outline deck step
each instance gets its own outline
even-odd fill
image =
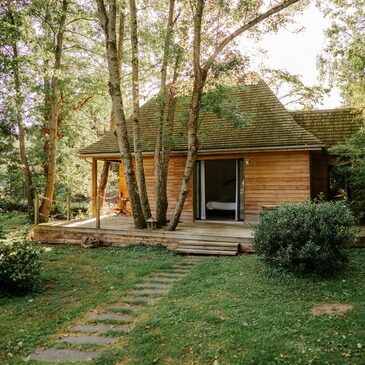
[[[205,241],[191,240],[180,240],[178,248],[177,246],[176,252],[186,254],[193,254],[216,255],[228,255],[232,256],[237,255],[238,251],[239,244],[232,242],[220,242],[204,240]]]
[[[194,254],[213,255],[227,255],[232,256],[237,255],[237,251],[226,251],[210,250],[200,249],[202,250],[196,249],[188,249],[178,248],[177,247],[176,252],[180,253],[189,254]]]

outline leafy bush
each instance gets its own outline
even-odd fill
[[[4,210],[5,212],[18,211],[27,212],[27,203],[24,201],[20,202],[14,201],[10,199],[4,198],[0,198],[0,208]]]
[[[23,292],[31,290],[37,281],[40,271],[41,262],[40,259],[40,254],[42,250],[37,244],[26,241],[16,241],[14,242],[5,243],[0,246],[0,287],[12,292],[16,292],[18,291]]]
[[[289,271],[300,273],[310,272],[319,273],[329,273],[339,268],[347,261],[347,257],[341,249],[344,245],[354,242],[356,229],[356,219],[347,204],[343,202],[306,202],[302,204],[293,204],[287,203],[280,206],[277,210],[269,211],[263,211],[260,215],[260,223],[255,229],[255,236],[253,245],[259,255],[263,255],[264,259],[269,265]]]

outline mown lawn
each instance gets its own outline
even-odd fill
[[[365,250],[350,250],[350,264],[346,270],[335,278],[327,279],[309,278],[303,279],[277,274],[270,275],[259,258],[255,255],[223,258],[208,258],[198,263],[183,280],[175,284],[169,293],[140,316],[133,331],[122,341],[109,347],[100,358],[90,363],[99,365],[120,364],[152,365],[156,364],[365,364]],[[116,302],[135,283],[152,272],[167,269],[181,259],[173,253],[157,247],[136,246],[125,249],[106,249],[96,250],[62,246],[53,246],[43,253],[44,271],[38,292],[24,297],[12,298],[0,297],[0,364],[22,364],[25,356],[36,347],[54,343],[55,335],[62,333],[86,312],[104,303]],[[348,303],[355,307],[344,315],[331,315],[313,316],[309,309],[323,303]]]

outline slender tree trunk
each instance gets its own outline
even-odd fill
[[[12,53],[13,60],[12,64],[16,103],[16,122],[18,130],[19,136],[19,148],[20,158],[24,174],[27,194],[28,210],[28,216],[31,217],[33,203],[33,199],[34,193],[32,183],[32,177],[26,152],[25,132],[24,129],[22,107],[23,109],[23,99],[20,86],[18,50],[17,42],[16,39],[12,45],[13,55]],[[13,11],[11,7],[9,0],[8,2],[8,10],[10,18],[11,23],[15,28],[15,20],[13,15]]]
[[[119,25],[118,44],[118,53],[119,69],[122,70],[122,57],[124,49],[124,44],[125,22],[125,15],[124,2],[121,6]],[[103,208],[104,204],[106,190],[108,182],[109,173],[111,164],[110,161],[105,161],[103,164],[100,180],[99,189],[98,193],[100,197],[100,207]],[[114,133],[116,128],[115,125],[115,119],[111,111],[110,121],[110,125],[109,130]]]
[[[130,0],[131,35],[132,63],[132,83],[133,105],[133,132],[134,150],[136,165],[137,177],[140,196],[144,217],[147,221],[151,216],[151,212],[147,193],[143,161],[141,142],[139,123],[139,64],[138,39],[137,12],[135,0]]]
[[[198,148],[197,132],[198,126],[199,112],[201,100],[208,73],[211,67],[222,50],[237,37],[245,31],[249,30],[269,17],[298,2],[300,0],[286,0],[281,3],[276,5],[235,30],[225,38],[223,40],[212,53],[202,68],[200,63],[201,51],[201,26],[204,8],[204,0],[196,0],[196,12],[194,18],[194,39],[193,54],[194,76],[194,83],[190,107],[190,111],[188,123],[188,152],[180,191],[172,219],[167,230],[175,230],[178,224],[187,195],[189,191],[189,183],[194,167],[197,156]]]
[[[130,145],[129,141],[127,128],[120,85],[120,73],[116,37],[116,7],[115,0],[110,0],[109,11],[108,15],[103,0],[96,0],[98,8],[98,15],[100,23],[105,35],[108,66],[109,78],[109,91],[112,100],[113,112],[115,118],[118,143],[122,156],[124,173],[126,180],[128,192],[132,207],[134,221],[136,228],[146,228],[146,223],[143,212],[134,170]]]
[[[168,205],[166,188],[167,184],[167,173],[165,173],[165,166],[163,163],[164,157],[162,152],[164,145],[164,128],[165,130],[164,116],[166,101],[166,89],[168,61],[173,33],[174,12],[175,0],[169,0],[169,8],[168,21],[166,31],[161,71],[160,91],[159,100],[159,120],[157,125],[155,149],[154,154],[154,171],[155,193],[156,215],[158,226],[162,226],[166,224],[166,214]],[[173,111],[175,110],[170,108],[169,111]]]
[[[52,201],[54,196],[54,189],[56,173],[56,160],[58,140],[59,98],[59,74],[61,67],[61,63],[65,26],[68,4],[68,0],[62,0],[62,11],[59,24],[59,27],[56,38],[55,51],[55,59],[51,84],[51,107],[49,125],[49,139],[48,162],[48,167],[45,191],[44,194],[45,199],[43,201],[40,212],[40,221],[44,222],[48,220],[52,205]]]
[[[157,206],[157,216],[159,219],[161,225],[165,225],[167,221],[168,198],[167,194],[168,172],[171,151],[171,147],[174,123],[176,106],[177,99],[176,98],[176,83],[179,73],[180,56],[177,56],[175,64],[174,72],[172,81],[168,88],[168,100],[166,122],[163,129],[162,148],[160,158],[160,180],[159,178],[160,188],[159,203]]]

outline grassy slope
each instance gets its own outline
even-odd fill
[[[336,278],[323,280],[297,278],[273,275],[268,276],[261,261],[255,256],[246,256],[223,258],[208,258],[192,269],[188,277],[174,286],[170,293],[152,307],[140,318],[134,331],[124,340],[120,341],[94,363],[102,365],[118,364],[212,364],[216,360],[222,364],[365,364],[365,250],[350,250],[350,267]],[[116,301],[141,278],[156,270],[167,269],[179,259],[172,253],[153,247],[138,247],[116,250],[87,250],[74,247],[56,246],[43,254],[44,262],[41,291],[37,294],[16,298],[0,297],[0,364],[23,364],[22,358],[37,346],[52,344],[56,335],[63,332],[87,311],[103,303]],[[324,302],[352,303],[355,308],[343,316],[311,316],[309,309]]]
[[[267,277],[261,261],[255,256],[230,258],[210,258],[193,269],[188,279],[172,290],[169,296],[163,299],[160,310],[155,312],[132,333],[124,359],[129,359],[131,364],[212,364],[217,359],[220,364],[364,364],[365,328],[365,250],[353,251],[351,253],[351,264],[347,271],[335,279],[327,280],[299,279],[290,277],[278,276]],[[310,308],[325,302],[353,303],[354,308],[344,316],[326,316],[314,317],[309,312]]]

